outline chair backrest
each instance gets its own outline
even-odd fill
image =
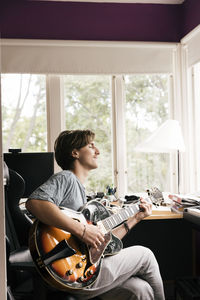
[[[9,246],[9,252],[14,250],[20,247],[19,241],[18,241],[16,232],[12,218],[10,212],[8,204],[8,193],[10,178],[9,174],[9,170],[5,162],[4,163],[4,182],[5,200],[5,207],[6,233],[6,238],[8,239],[8,243],[6,243],[8,250],[8,244]]]
[[[9,175],[7,180],[7,184],[5,187],[5,196],[6,218],[6,233],[10,241],[11,247],[11,251],[18,248],[21,246],[28,245],[28,237],[30,228],[32,224],[32,221],[26,217],[20,208],[19,203],[24,193],[25,185],[24,179],[16,171],[9,169],[8,172]],[[6,174],[6,172],[3,173]]]

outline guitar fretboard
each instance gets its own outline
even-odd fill
[[[115,227],[125,221],[130,217],[136,214],[140,209],[138,204],[133,204],[135,205],[130,205],[129,207],[121,209],[120,210],[118,213],[116,213],[101,221],[106,231],[108,232]]]

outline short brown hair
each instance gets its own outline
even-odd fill
[[[55,158],[59,166],[64,170],[69,170],[73,168],[73,164],[75,159],[72,155],[72,151],[75,149],[79,149],[87,145],[94,139],[95,135],[91,130],[66,130],[62,132],[61,132],[55,142],[54,146],[55,154]]]

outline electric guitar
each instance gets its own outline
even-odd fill
[[[130,205],[126,208],[120,209],[118,213],[112,214],[104,205],[97,201],[94,200],[87,203],[81,211],[80,213],[66,208],[60,208],[64,214],[84,224],[88,223],[97,225],[101,230],[104,235],[105,240],[98,249],[93,247],[89,247],[76,237],[70,233],[55,227],[46,225],[38,220],[35,221],[31,229],[29,237],[29,246],[32,257],[37,269],[44,280],[54,288],[61,290],[73,292],[74,289],[80,289],[91,286],[97,278],[101,267],[101,257],[108,255],[113,255],[119,252],[123,246],[121,240],[112,234],[111,230],[135,214],[140,210],[139,206],[139,202],[135,204]]]

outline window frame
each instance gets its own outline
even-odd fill
[[[22,40],[3,39],[1,42],[2,46],[2,55],[3,61],[2,68],[4,73],[29,71],[32,73],[42,73],[47,75],[47,111],[48,133],[48,151],[52,151],[55,138],[58,134],[64,128],[63,105],[62,75],[101,74],[108,74],[112,76],[119,76],[123,77],[123,74],[166,73],[171,74],[170,107],[170,118],[178,119],[182,127],[183,125],[182,115],[178,113],[183,110],[182,76],[180,74],[182,71],[181,45],[177,43],[137,42],[105,42],[83,41],[64,41]],[[116,132],[113,136],[113,155],[114,159],[113,162],[115,170],[114,174],[115,182],[118,188],[120,196],[125,194],[126,190],[127,175],[126,164],[124,160],[119,167],[119,156],[125,152],[125,148],[122,150],[122,143],[117,143]],[[171,189],[172,192],[177,192],[177,178],[176,157],[172,154],[170,159]],[[113,119],[112,127],[113,133],[120,123],[123,129],[123,119],[122,110],[117,110],[121,112],[121,116]],[[183,162],[181,170],[181,182],[186,182],[185,167]],[[122,105],[122,100],[112,100],[115,105],[115,115],[117,107]],[[125,128],[120,133],[121,139],[124,136]],[[151,59],[156,56],[156,60]],[[186,187],[183,183],[181,187]],[[184,155],[181,159],[184,161]]]

